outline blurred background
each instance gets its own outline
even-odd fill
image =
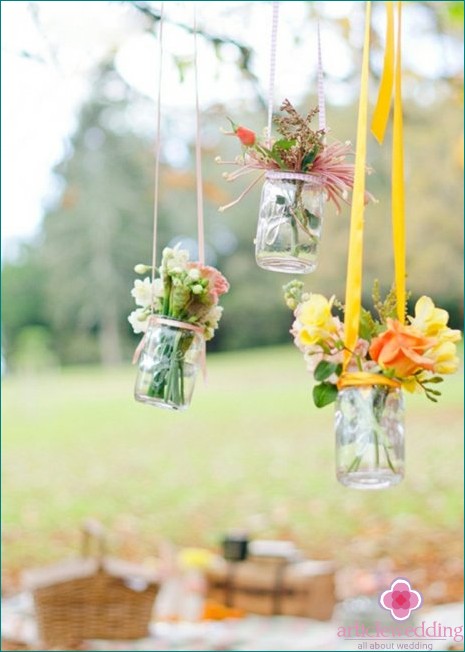
[[[290,538],[316,558],[334,557],[346,572],[374,574],[381,563],[408,572],[431,602],[458,600],[462,592],[462,376],[447,380],[439,405],[430,404],[422,397],[409,397],[407,419],[407,479],[391,491],[364,495],[338,486],[333,471],[332,410],[319,411],[312,405],[310,380],[288,334],[292,316],[283,303],[281,288],[291,277],[262,271],[255,266],[253,247],[260,190],[255,188],[239,205],[222,214],[217,209],[242,192],[241,180],[228,185],[214,157],[233,159],[239,152],[238,142],[220,133],[233,120],[261,132],[266,122],[271,2],[198,2],[200,90],[207,256],[232,282],[221,327],[209,348],[207,386],[198,385],[192,408],[185,415],[167,414],[133,402],[131,357],[138,340],[128,324],[135,264],[151,260],[157,43],[160,2],[2,2],[2,256],[2,305],[4,577],[6,590],[15,588],[20,569],[69,554],[76,548],[79,523],[90,514],[112,527],[119,552],[130,559],[156,556],[158,541],[167,537],[180,544],[216,546],[226,530],[245,527],[252,535]],[[404,2],[404,93],[408,268],[411,303],[424,293],[450,312],[452,328],[462,325],[463,189],[463,2]],[[364,20],[364,2],[282,2],[278,40],[275,109],[286,96],[303,112],[316,104],[316,17],[321,23],[328,123],[335,138],[354,142]],[[180,242],[196,253],[192,2],[168,2],[166,6],[166,49],[163,76],[162,152],[159,244],[160,248]],[[390,217],[390,133],[382,148],[370,136],[368,189],[380,200],[367,208],[364,291],[367,307],[375,277],[388,290],[393,276]],[[344,297],[349,207],[339,215],[328,205],[318,271],[305,279],[308,290]],[[373,2],[370,106],[375,100],[383,60],[384,2]],[[371,584],[346,581],[357,591],[369,591]]]

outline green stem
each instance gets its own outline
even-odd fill
[[[391,459],[389,455],[388,448],[384,443],[383,445],[385,452],[387,461],[389,466],[393,473],[395,473],[397,472],[392,463]]]
[[[363,455],[359,455],[354,458],[351,464],[347,469],[347,473],[354,472],[358,469],[362,460]]]
[[[376,468],[378,471],[379,467],[380,458],[379,453],[379,442],[377,433],[375,428],[373,432],[374,439],[375,445],[375,460]]]

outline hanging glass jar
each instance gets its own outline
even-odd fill
[[[402,480],[404,473],[404,405],[402,389],[375,385],[346,387],[338,392],[335,415],[337,478],[343,485],[361,489],[381,489],[397,484]]]
[[[189,406],[193,393],[196,377],[200,366],[204,340],[201,330],[189,324],[162,317],[155,317],[151,321],[144,337],[142,350],[138,362],[138,372],[135,385],[135,399],[139,401],[167,409],[176,410],[184,410]]]
[[[317,178],[312,175],[292,172],[268,171],[262,192],[255,245],[256,261],[261,268],[273,271],[302,274],[311,272],[316,268],[319,243],[321,235],[323,208],[326,197],[326,192]]]

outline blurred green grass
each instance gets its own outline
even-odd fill
[[[77,532],[82,519],[91,515],[101,519],[143,554],[155,554],[157,541],[166,536],[181,544],[215,546],[228,528],[245,527],[261,536],[290,536],[310,552],[343,557],[346,542],[373,528],[393,532],[407,524],[415,532],[454,531],[461,525],[463,492],[462,373],[445,381],[441,401],[436,406],[421,396],[408,396],[406,421],[407,477],[401,485],[388,491],[365,493],[341,487],[334,478],[332,406],[320,411],[312,405],[310,380],[300,354],[290,346],[213,355],[208,357],[208,384],[198,382],[192,406],[186,413],[170,413],[134,402],[132,394],[135,369],[128,367],[107,371],[97,368],[73,368],[37,376],[9,377],[4,380],[3,403],[3,480],[4,566],[10,570],[69,554],[77,543]]]

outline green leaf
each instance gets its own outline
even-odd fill
[[[370,312],[363,308],[362,307],[360,316],[359,337],[370,342],[373,336],[376,335],[377,329],[376,324]]]
[[[276,153],[276,150],[288,150],[292,148],[296,143],[296,142],[295,138],[294,140],[281,139],[279,140],[278,140],[274,143],[271,151]]]
[[[305,214],[308,220],[310,228],[315,230],[319,227],[321,223],[321,219],[316,215],[312,213],[307,209],[304,209]]]
[[[318,152],[317,148],[314,148],[304,156],[302,160],[301,169],[305,172],[314,161]]]
[[[335,373],[339,376],[342,370],[342,365],[324,360],[321,360],[315,369],[314,373],[314,377],[318,382],[326,380],[330,376]]]
[[[285,197],[281,195],[276,195],[276,204],[280,205],[284,205],[286,200],[285,201]]]
[[[227,119],[230,123],[233,131],[235,133],[238,128],[239,125],[233,122],[233,120],[227,116]]]
[[[281,169],[285,169],[285,165],[278,153],[269,149],[262,145],[256,145],[256,150],[275,161],[280,167]]]
[[[335,401],[337,397],[338,391],[336,386],[328,382],[324,382],[314,386],[313,391],[313,399],[316,407],[320,408],[330,404]]]
[[[425,390],[428,395],[441,396],[442,394],[440,391],[431,389],[432,388],[425,388]]]

